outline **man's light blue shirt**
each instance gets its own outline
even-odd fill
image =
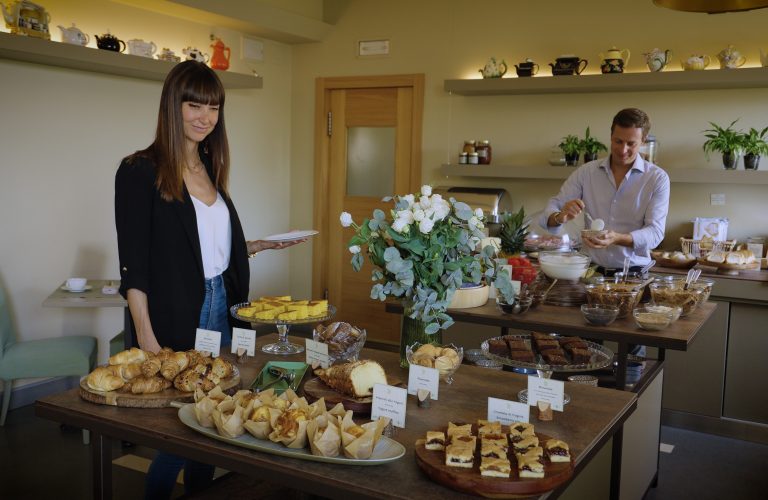
[[[609,268],[622,268],[625,257],[631,257],[630,266],[641,266],[650,262],[650,251],[658,246],[664,238],[666,217],[668,213],[670,190],[669,176],[663,169],[645,160],[638,154],[632,167],[627,173],[618,189],[610,165],[610,157],[584,164],[569,176],[556,196],[550,199],[539,221],[542,228],[547,228],[547,220],[551,214],[560,210],[568,200],[583,199],[587,211],[592,217],[604,220],[606,229],[631,234],[634,242],[633,248],[614,245],[604,249],[594,249],[583,246],[582,250],[590,255],[593,263]],[[547,229],[556,235],[561,231],[562,226]]]

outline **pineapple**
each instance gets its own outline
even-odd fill
[[[516,214],[508,213],[504,213],[502,217],[502,223],[500,232],[501,244],[502,253],[509,256],[520,254],[524,248],[524,242],[528,232],[529,222],[525,220],[525,214],[524,209],[522,206]]]

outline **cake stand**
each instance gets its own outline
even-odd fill
[[[331,319],[336,314],[336,307],[329,305],[326,315],[309,317],[298,320],[281,320],[277,319],[271,320],[259,319],[238,315],[238,309],[250,306],[249,302],[232,305],[230,311],[231,315],[235,318],[244,322],[262,324],[268,324],[276,326],[279,338],[277,342],[266,345],[262,347],[262,351],[266,353],[280,355],[290,355],[304,352],[305,348],[303,346],[289,342],[287,338],[288,332],[292,325],[300,325],[318,323]]]
[[[597,370],[610,365],[613,361],[614,353],[603,345],[584,340],[591,355],[588,363],[560,365],[552,365],[546,364],[540,354],[536,354],[534,363],[513,360],[509,358],[490,353],[488,347],[488,340],[503,340],[502,336],[483,341],[481,348],[486,357],[506,365],[518,368],[535,369],[539,377],[547,379],[551,378],[553,372],[579,372]],[[529,334],[506,335],[505,337],[523,341],[532,347],[532,338]],[[520,402],[527,403],[527,388],[518,392],[518,398]],[[570,402],[569,394],[564,394],[564,405]],[[559,335],[552,335],[552,338],[557,339]]]

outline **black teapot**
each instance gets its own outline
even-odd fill
[[[125,42],[119,39],[113,35],[107,33],[101,36],[95,35],[97,46],[100,49],[113,51],[118,52],[122,52],[125,50],[126,46]],[[122,48],[120,47],[122,43]]]
[[[588,64],[588,60],[581,59],[577,56],[571,55],[564,55],[557,58],[554,64],[552,63],[548,64],[552,67],[552,72],[553,76],[566,75],[581,74]]]
[[[520,77],[529,77],[535,75],[539,70],[539,65],[534,62],[530,59],[526,59],[526,60],[515,65],[517,75]]]

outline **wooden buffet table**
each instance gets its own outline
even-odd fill
[[[252,451],[205,437],[180,423],[175,408],[153,409],[121,408],[94,404],[80,399],[77,389],[44,398],[35,403],[36,416],[92,430],[94,498],[111,498],[111,441],[125,440],[213,464],[226,469],[319,495],[335,498],[461,498],[467,496],[430,481],[418,468],[414,454],[414,442],[428,431],[443,427],[449,422],[474,422],[487,417],[487,396],[515,400],[517,392],[527,386],[527,376],[463,365],[457,371],[453,385],[441,384],[439,401],[433,401],[430,409],[419,409],[413,396],[409,396],[405,429],[397,429],[393,438],[407,447],[405,456],[390,464],[367,467],[344,466],[306,461]],[[534,422],[539,432],[568,441],[575,460],[575,477],[618,430],[637,406],[637,396],[632,393],[568,383],[568,391],[572,399],[563,413],[556,412],[553,422]],[[248,386],[267,361],[276,359],[290,361],[302,360],[302,355],[277,358],[260,353],[260,346],[276,340],[276,334],[270,334],[257,339],[257,356],[239,366],[244,387]],[[365,349],[360,357],[378,360],[389,373],[407,381],[407,370],[399,368],[399,357],[395,353]],[[541,497],[556,498],[568,484]]]

